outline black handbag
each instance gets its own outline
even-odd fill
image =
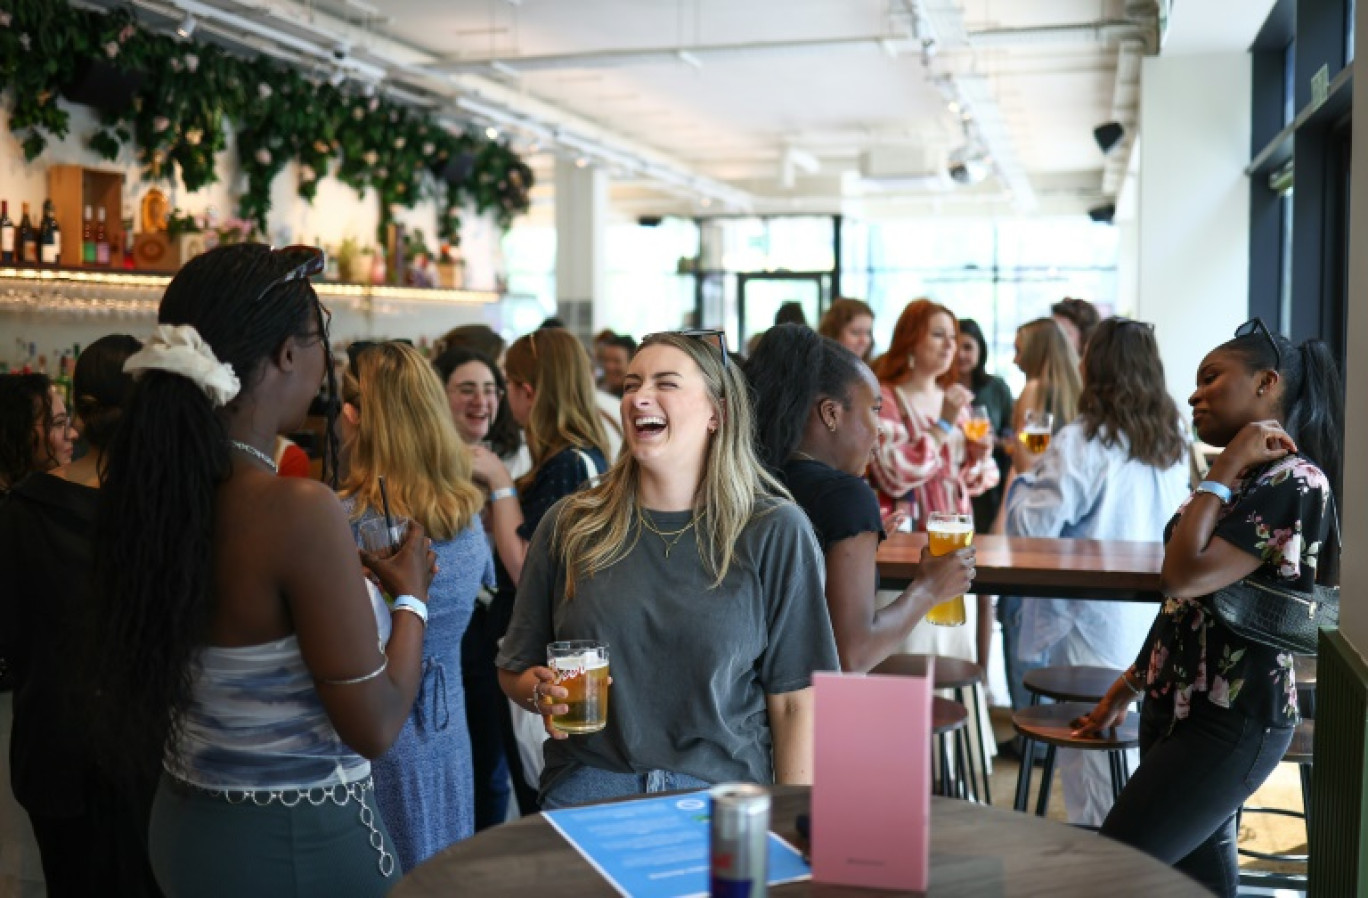
[[[1236,634],[1248,640],[1297,654],[1313,655],[1317,653],[1319,630],[1337,629],[1339,624],[1340,588],[1315,584],[1309,593],[1260,580],[1251,576],[1221,589],[1212,595],[1212,608],[1221,621]],[[1337,554],[1340,548],[1339,524],[1332,493],[1330,503],[1334,519]]]

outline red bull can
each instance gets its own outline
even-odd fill
[[[768,837],[771,801],[768,793],[763,787],[752,784],[721,784],[711,788],[711,863],[710,898],[764,898],[767,894]]]

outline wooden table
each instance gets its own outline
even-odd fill
[[[1168,898],[1210,895],[1193,880],[1143,853],[1085,830],[1023,814],[945,798],[932,798],[931,879],[929,895],[1010,898],[1115,895],[1162,895]],[[613,895],[612,887],[539,815],[500,826],[449,847],[407,875],[391,894],[391,898],[424,898],[462,894],[496,898],[504,896],[554,895],[558,898]],[[807,787],[775,787],[771,828],[801,847],[793,820],[810,807]],[[771,895],[831,898],[903,894],[814,884],[803,882],[773,888]]]
[[[989,594],[1053,598],[1068,598],[1122,601],[1161,602],[1160,573],[1163,556],[1163,544],[1146,542],[1008,537],[996,535],[976,535],[973,540],[977,550],[975,589]],[[914,578],[927,534],[898,532],[890,536],[878,549],[877,564],[882,587],[902,589]]]

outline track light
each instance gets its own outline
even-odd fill
[[[963,185],[974,185],[984,180],[988,174],[991,162],[985,151],[981,147],[971,144],[965,144],[952,152],[947,161],[947,173],[952,180]]]
[[[1107,224],[1113,224],[1116,210],[1114,203],[1100,206],[1089,209],[1088,214],[1091,220],[1096,223]]]
[[[499,136],[499,132],[497,128],[492,126],[490,126],[485,129],[485,135],[489,141],[493,141],[497,140]]]
[[[189,40],[195,32],[198,23],[193,14],[187,13],[175,31],[181,39]]]
[[[1104,154],[1111,152],[1122,140],[1126,131],[1120,123],[1112,121],[1103,124],[1096,127],[1093,132],[1096,141],[1099,147]]]

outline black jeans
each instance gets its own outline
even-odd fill
[[[1160,709],[1160,701],[1147,700],[1142,707],[1139,730],[1141,762],[1101,827],[1101,833],[1130,845],[1174,866],[1216,893],[1233,898],[1238,890],[1238,874],[1236,814],[1244,802],[1266,779],[1282,758],[1293,736],[1293,728],[1271,727],[1236,711],[1214,706],[1202,696],[1193,699],[1188,717],[1174,722],[1170,733],[1171,705]]]

